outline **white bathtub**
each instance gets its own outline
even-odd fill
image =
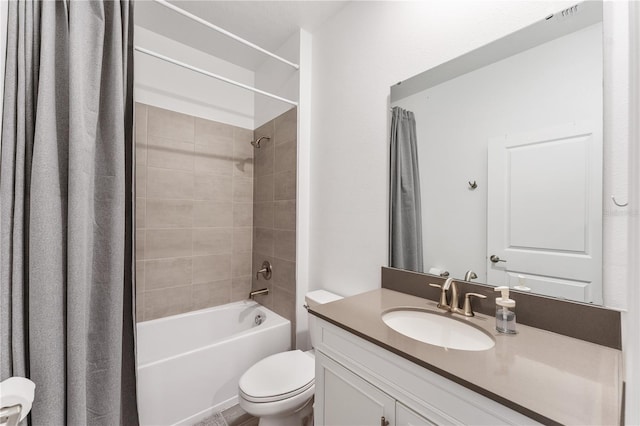
[[[138,405],[141,425],[149,426],[193,424],[217,411],[223,410],[237,403],[237,387],[240,376],[253,364],[266,356],[290,349],[290,321],[252,301],[243,301],[217,307],[144,322],[137,323]],[[264,321],[259,325],[255,324],[256,315],[263,315]]]

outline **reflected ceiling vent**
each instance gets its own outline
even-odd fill
[[[551,14],[545,17],[545,20],[549,20],[555,17],[557,19],[563,20],[566,19],[573,17],[579,13],[580,11],[580,4],[576,4],[559,12],[554,14]]]
[[[581,9],[581,5],[580,4],[576,4],[559,12],[554,15],[550,16],[554,16],[558,19],[563,20],[568,19],[574,17],[579,13]]]
[[[564,17],[569,17],[574,15],[578,13],[579,11],[579,5],[577,4],[569,8],[565,9],[561,12],[561,15]]]

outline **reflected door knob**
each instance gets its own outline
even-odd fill
[[[489,259],[490,259],[491,262],[495,263],[502,262],[506,262],[506,260],[504,260],[500,259],[497,255],[491,255]]]

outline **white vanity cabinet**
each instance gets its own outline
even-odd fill
[[[331,425],[383,425],[388,420],[390,425],[394,424],[395,410],[395,400],[385,393],[365,380],[321,353],[317,353],[317,362],[316,387],[316,399],[318,394],[317,390],[322,389],[322,407],[316,404],[315,408],[316,424]],[[322,416],[318,415],[322,408]],[[319,382],[323,384],[319,387]]]
[[[362,378],[321,353],[318,353],[318,364],[320,371],[319,377],[322,382],[322,407],[316,403],[316,424],[333,425],[381,425],[412,426],[435,425],[437,424],[418,414]],[[315,385],[318,390],[318,378]],[[320,424],[318,418],[322,419]]]
[[[396,426],[436,426],[437,424],[422,416],[421,416],[412,410],[401,403],[396,401]]]
[[[334,325],[319,319],[316,323],[316,385],[314,413],[316,426],[368,426],[387,425],[391,426],[468,424],[483,425],[511,424],[516,425],[538,424],[534,420],[464,387]]]

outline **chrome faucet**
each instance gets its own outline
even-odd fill
[[[486,296],[476,293],[469,293],[465,294],[465,302],[462,310],[459,306],[459,297],[457,284],[452,277],[448,277],[442,285],[430,283],[429,285],[433,287],[441,288],[440,300],[437,306],[440,309],[450,312],[460,314],[466,316],[474,316],[474,313],[471,307],[470,299],[471,297],[486,298]],[[447,292],[450,290],[451,295],[449,303],[447,303]]]
[[[264,288],[262,289],[250,291],[249,298],[253,300],[257,295],[265,295],[269,293],[269,289],[268,288]]]
[[[468,270],[465,274],[464,281],[470,281],[477,278],[477,274],[473,271],[472,270]]]
[[[437,306],[441,309],[451,312],[456,313],[463,313],[458,306],[458,290],[457,285],[453,278],[449,276],[442,285],[429,283],[433,287],[441,288],[440,300]],[[450,290],[451,295],[449,303],[447,303],[447,292]]]

